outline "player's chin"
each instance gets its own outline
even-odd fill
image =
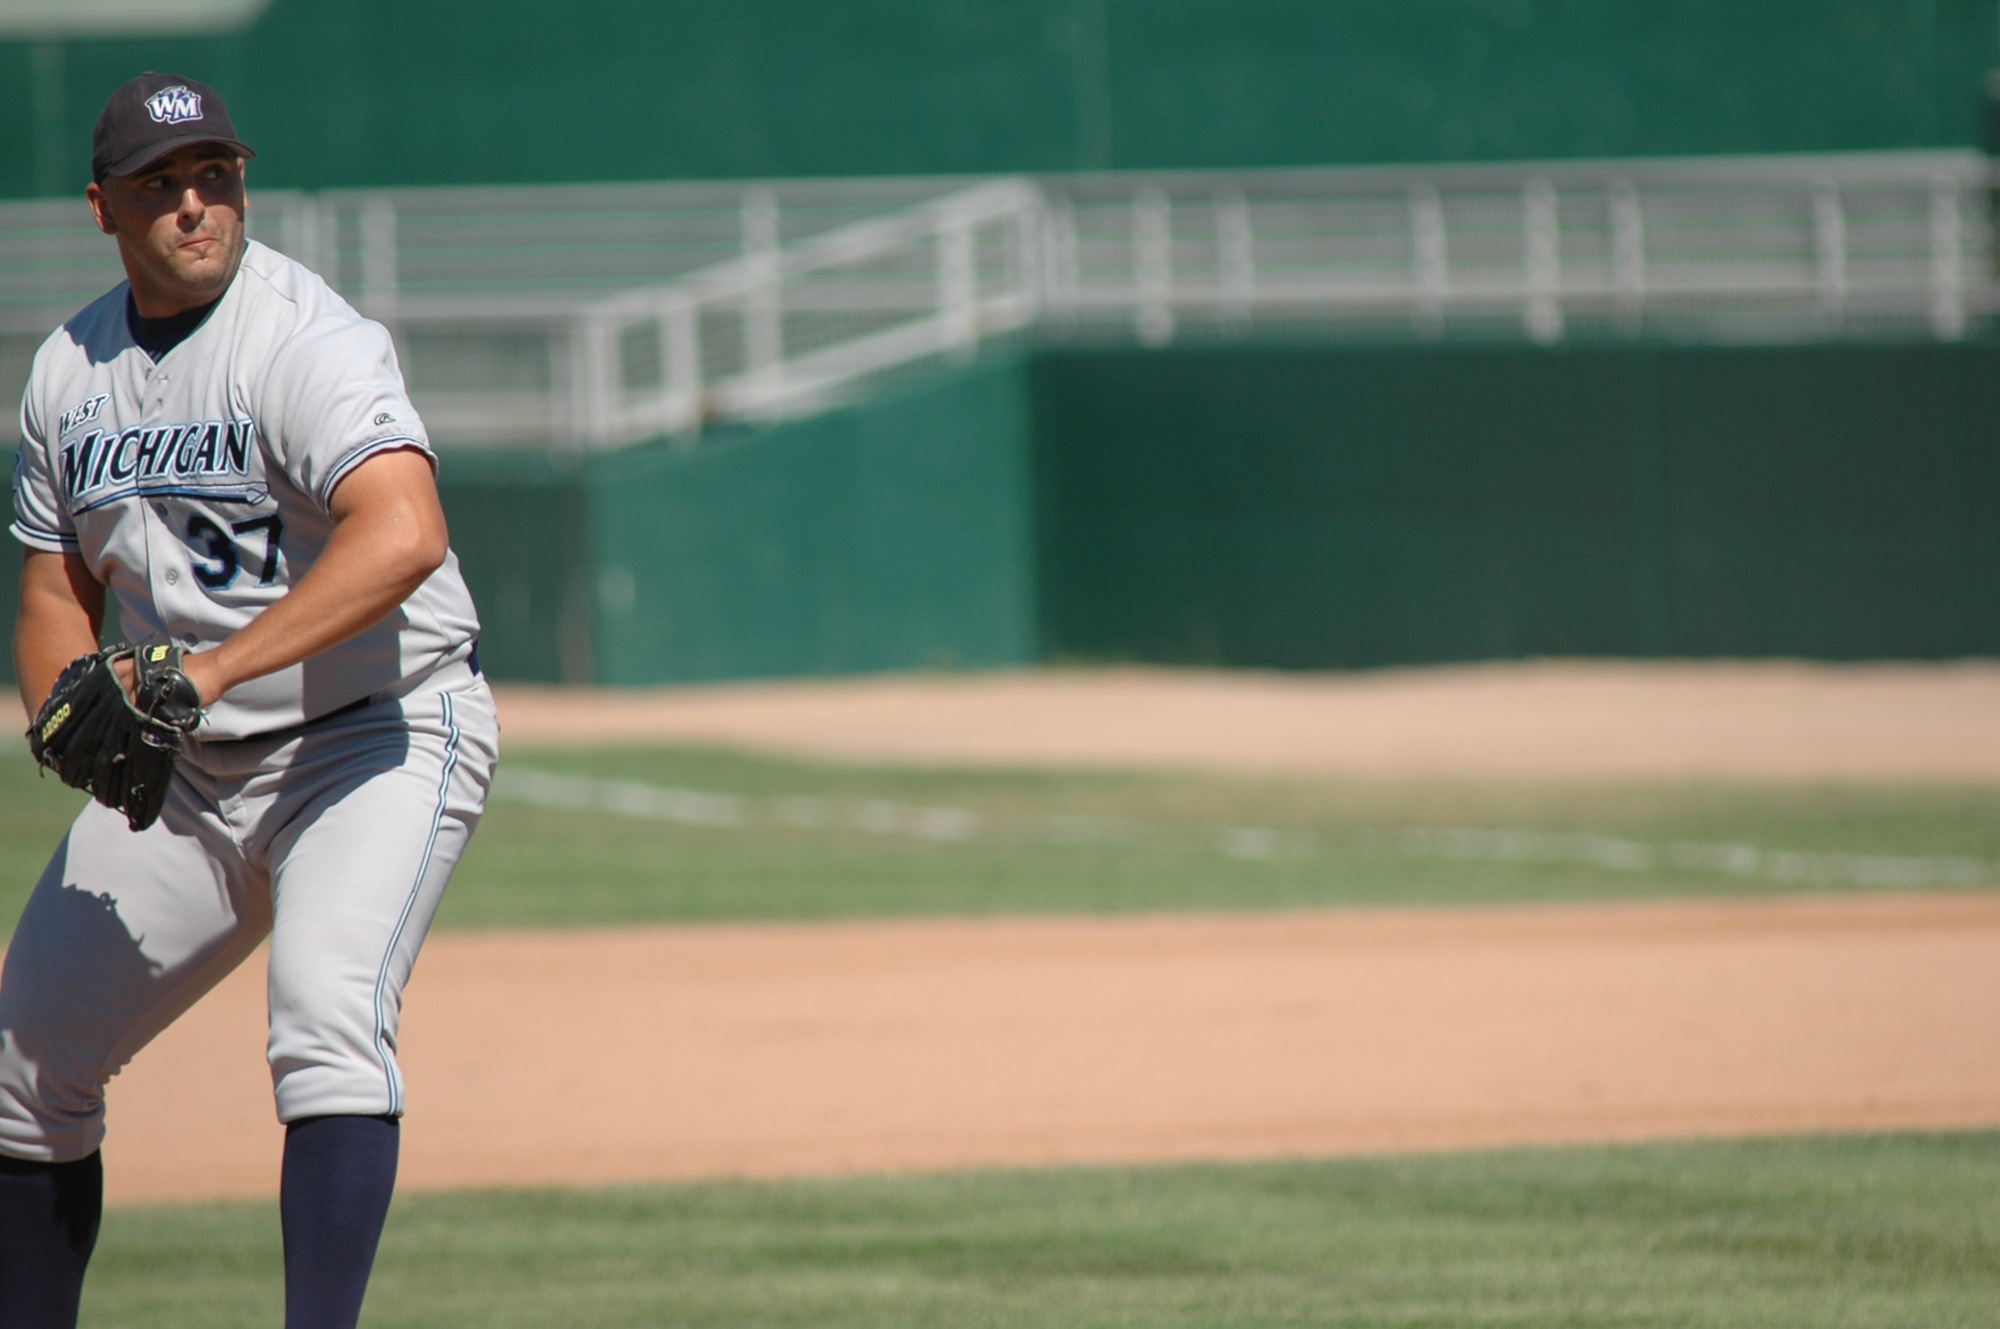
[[[201,251],[181,250],[172,255],[171,265],[178,284],[189,293],[219,293],[226,288],[233,277],[240,259],[240,253],[232,248],[218,244],[204,247]]]

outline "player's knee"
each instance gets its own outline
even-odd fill
[[[348,1115],[379,1116],[400,1114],[401,1081],[396,1062],[394,1032],[361,1011],[320,1011],[314,1018],[295,1011],[282,1016],[274,1009],[269,1054],[279,1118],[287,1122],[318,1116]]]
[[[101,1144],[104,1132],[104,1092],[117,1033],[99,1010],[75,1010],[64,999],[69,987],[41,959],[60,961],[60,956],[44,956],[26,927],[18,932],[0,986],[0,1152],[40,1161],[68,1161],[88,1155]]]
[[[39,1053],[23,1046],[13,1029],[0,1027],[0,1153],[33,1161],[68,1162],[89,1155],[101,1145],[104,1135],[104,1097],[102,1084],[93,1069],[70,1063],[52,1048]]]

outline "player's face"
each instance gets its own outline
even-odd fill
[[[244,250],[244,161],[222,145],[197,143],[170,153],[129,176],[108,177],[85,192],[100,229],[116,238],[140,313],[147,317],[162,317],[218,299],[235,275]]]

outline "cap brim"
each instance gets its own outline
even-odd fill
[[[109,177],[124,177],[136,174],[149,165],[174,152],[191,145],[205,143],[216,143],[232,149],[245,159],[253,159],[256,155],[248,146],[236,140],[208,134],[195,133],[153,144],[119,162],[109,164],[102,173]]]

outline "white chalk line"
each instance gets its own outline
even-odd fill
[[[760,825],[794,829],[837,829],[937,843],[1020,841],[1072,847],[1153,842],[1170,837],[1203,839],[1225,855],[1253,859],[1313,856],[1317,849],[1311,834],[1254,827],[1185,827],[1072,815],[1045,816],[1003,823],[964,809],[872,800],[841,800],[802,795],[766,799],[626,781],[607,780],[517,767],[503,767],[496,780],[493,798],[549,808],[613,814],[695,827],[742,828]]]
[[[1188,841],[1232,858],[1256,861],[1312,859],[1321,856],[1323,837],[1312,832],[1252,826],[1176,825],[1070,815],[1047,816],[1004,825],[964,809],[873,800],[841,800],[799,795],[766,799],[636,782],[609,780],[509,766],[499,772],[494,799],[548,808],[618,815],[693,827],[744,828],[761,825],[804,830],[835,829],[942,844],[1023,840],[1060,847]],[[1667,871],[1762,879],[1797,885],[1855,885],[1887,889],[1990,885],[2000,878],[1995,863],[1969,856],[1883,855],[1767,849],[1743,843],[1682,841],[1654,844],[1600,834],[1505,829],[1417,828],[1358,832],[1335,843],[1365,851],[1488,862],[1587,866],[1627,873]]]
[[[1645,872],[1665,869],[1806,884],[1842,883],[1887,888],[1984,885],[1996,880],[1995,864],[1967,856],[1880,855],[1766,849],[1747,844],[1679,841],[1658,845],[1590,833],[1559,833],[1506,829],[1425,828],[1370,836],[1408,852],[1481,861],[1584,864],[1622,872]]]

